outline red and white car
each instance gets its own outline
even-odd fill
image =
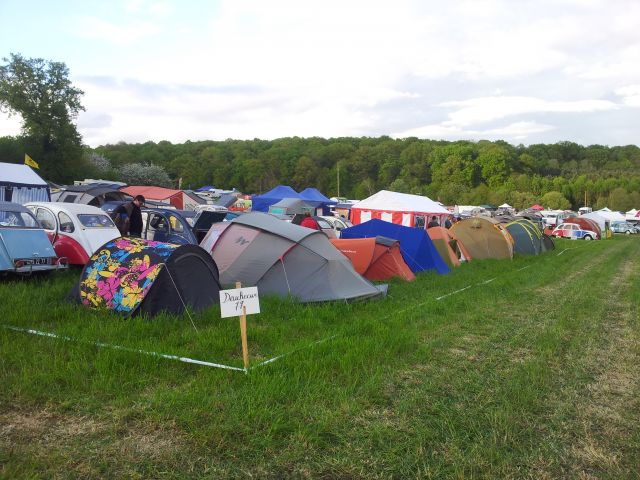
[[[67,258],[70,265],[85,265],[93,253],[107,242],[121,236],[119,231],[109,216],[101,209],[90,205],[58,202],[33,202],[25,204],[34,214],[41,225],[45,230],[53,246],[57,256]]]
[[[583,229],[580,225],[574,223],[570,223],[566,222],[568,223],[563,223],[558,226],[551,232],[551,236],[556,237],[583,239],[587,241],[598,239],[600,238],[597,233],[590,230]]]

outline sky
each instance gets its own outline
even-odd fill
[[[132,143],[167,140],[175,144],[187,141],[293,137],[413,137],[450,140],[504,140],[515,145],[571,141],[584,145],[639,145],[640,139],[640,1],[634,0],[414,0],[377,1],[212,0],[50,1],[0,0],[0,58],[16,52],[25,57],[65,62],[74,85],[84,91],[82,102],[86,109],[76,120],[84,142],[92,147],[122,141]],[[0,137],[20,132],[20,117],[0,113]]]

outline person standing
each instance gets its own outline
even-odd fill
[[[427,226],[427,228],[430,228],[440,226],[438,220],[436,216],[432,216],[432,217]]]
[[[141,211],[141,209],[144,205],[146,199],[141,195],[136,195],[132,201],[124,203],[115,209],[113,213],[114,222],[123,236],[128,236],[140,238],[142,234],[143,226]]]

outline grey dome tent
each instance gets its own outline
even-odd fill
[[[386,295],[387,285],[374,285],[357,273],[348,259],[334,247],[322,232],[284,222],[268,214],[254,212],[243,215],[227,223],[214,224],[200,245],[211,254],[220,271],[220,280],[223,285],[233,285],[239,281],[245,286],[257,286],[261,294],[273,294],[281,296],[292,296],[303,302],[362,299]]]

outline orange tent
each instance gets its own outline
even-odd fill
[[[378,236],[369,238],[339,239],[331,239],[332,244],[345,255],[352,263],[355,270],[369,280],[386,280],[396,276],[409,281],[415,280],[415,276],[403,259],[398,241],[384,237]]]
[[[460,261],[471,261],[471,256],[464,246],[451,231],[443,227],[432,227],[427,229],[428,234],[444,261],[451,267],[460,266]]]

